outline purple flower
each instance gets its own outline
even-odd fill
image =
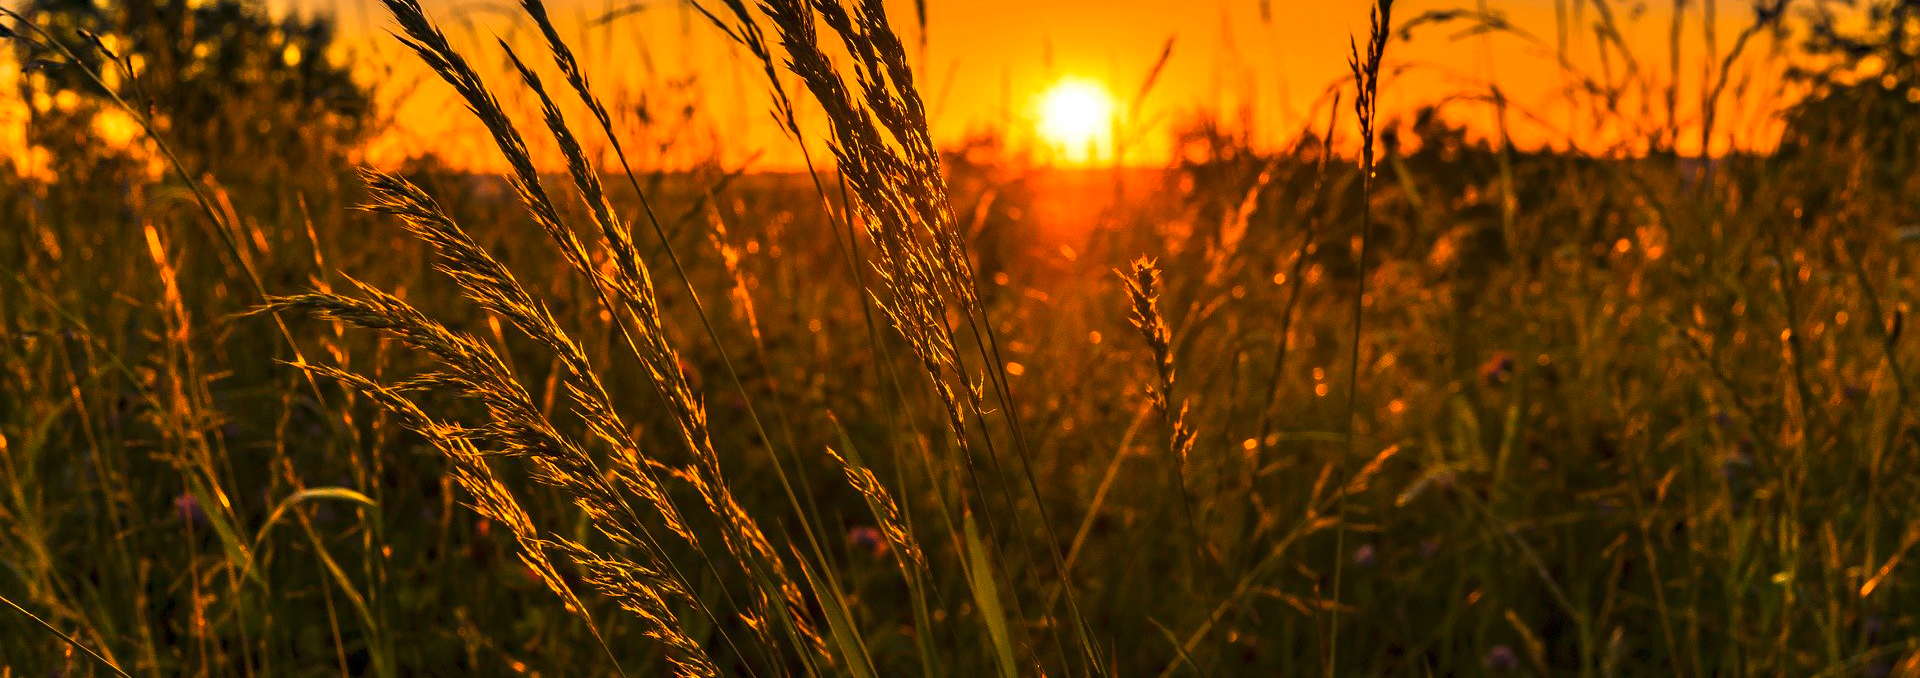
[[[858,526],[849,530],[847,538],[851,545],[876,557],[886,553],[888,545],[884,536],[878,529],[868,526]]]
[[[1375,546],[1371,544],[1363,544],[1354,551],[1352,555],[1352,561],[1355,565],[1363,567],[1370,566],[1377,560],[1377,550]]]
[[[1512,671],[1518,669],[1520,664],[1518,656],[1511,647],[1501,644],[1490,649],[1483,661],[1483,665],[1487,668],[1499,671]]]
[[[206,515],[203,508],[195,496],[190,493],[183,493],[175,498],[172,503],[176,516],[184,523],[196,526],[204,525],[206,521]]]

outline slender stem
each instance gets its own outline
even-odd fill
[[[17,611],[48,631],[61,638],[71,646],[79,650],[90,657],[98,663],[124,678],[132,678],[129,674],[112,661],[84,645],[74,638],[59,630],[48,622],[17,604],[3,595],[0,595],[0,601]]]
[[[1359,367],[1362,355],[1363,325],[1373,225],[1370,205],[1375,164],[1374,151],[1374,126],[1377,109],[1377,88],[1380,69],[1389,35],[1392,0],[1378,0],[1370,15],[1370,33],[1364,62],[1356,46],[1350,63],[1357,88],[1355,106],[1362,133],[1362,189],[1359,258],[1351,317],[1353,340],[1350,346],[1346,427],[1347,449],[1335,462],[1335,471],[1343,471],[1348,460],[1358,450],[1357,427],[1360,388]],[[1337,497],[1335,549],[1333,568],[1329,632],[1325,676],[1334,676],[1338,663],[1339,614],[1344,571],[1346,526],[1344,507],[1348,492],[1343,489]]]

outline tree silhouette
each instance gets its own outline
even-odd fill
[[[1865,27],[1849,31],[1848,15],[1861,14],[1856,1],[1820,0],[1804,11],[1807,33],[1802,47],[1817,65],[1795,69],[1791,75],[1813,86],[1813,94],[1787,112],[1787,126],[1781,149],[1785,154],[1828,153],[1872,162],[1876,181],[1898,188],[1920,165],[1915,154],[1920,154],[1920,0],[1872,0],[1864,9]]]
[[[102,90],[78,65],[101,74],[107,86],[150,119],[191,170],[264,170],[261,161],[297,166],[332,159],[368,132],[372,97],[353,78],[348,66],[327,53],[335,39],[335,26],[328,18],[270,17],[262,5],[238,0],[30,0],[19,12],[69,47],[85,63],[74,64],[39,40],[14,39],[15,48],[28,73],[20,79],[23,97],[33,104],[33,142],[59,150],[94,145],[87,142],[96,113],[111,107]]]

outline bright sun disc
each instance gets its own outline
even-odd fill
[[[1038,134],[1071,162],[1086,162],[1110,152],[1115,106],[1112,97],[1104,86],[1096,82],[1079,79],[1065,79],[1053,86],[1042,96],[1039,106]]]

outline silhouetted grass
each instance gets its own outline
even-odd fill
[[[73,174],[1,194],[0,360],[0,647],[0,672],[249,675],[557,674],[562,675],[1910,675],[1920,670],[1912,555],[1920,450],[1904,316],[1914,301],[1915,207],[1909,161],[1837,130],[1844,104],[1797,131],[1784,152],[1691,160],[1672,155],[1683,99],[1650,68],[1588,74],[1564,53],[1569,98],[1597,129],[1649,92],[1668,112],[1610,147],[1539,153],[1473,137],[1434,108],[1386,119],[1398,78],[1387,45],[1437,22],[1551,47],[1487,11],[1426,13],[1396,27],[1386,1],[1351,54],[1352,79],[1320,102],[1327,126],[1282,149],[1254,148],[1217,123],[1190,125],[1174,166],[1123,178],[1156,189],[1118,194],[1108,173],[1068,190],[1073,173],[956,156],[936,148],[908,56],[878,0],[719,2],[700,11],[760,64],[776,121],[820,163],[804,175],[653,171],[596,82],[539,0],[518,3],[537,39],[459,48],[414,0],[382,0],[397,40],[461,100],[508,171],[496,180],[424,165],[374,170],[318,163],[284,185],[231,185],[174,161],[156,176],[77,136],[52,149]],[[1737,61],[1778,24],[1770,4],[1710,67],[1698,111],[1711,137]],[[84,67],[75,42],[14,19],[5,26]],[[1538,119],[1492,86],[1455,99]],[[114,102],[163,141],[170,123],[124,98]],[[1612,12],[1595,10],[1603,49],[1624,50]],[[1357,157],[1338,157],[1335,133],[1358,133]],[[824,142],[799,123],[822,115]]]

